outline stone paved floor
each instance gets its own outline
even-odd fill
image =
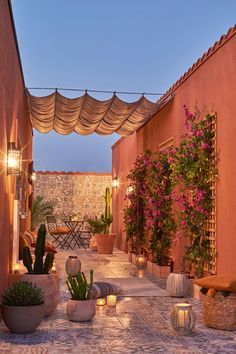
[[[115,310],[109,310],[105,307],[98,307],[96,315],[93,321],[89,323],[76,323],[70,322],[66,319],[65,308],[68,297],[68,293],[65,286],[64,264],[69,252],[62,251],[57,256],[57,265],[60,275],[61,301],[55,314],[43,320],[38,330],[34,333],[23,335],[18,335],[10,333],[1,322],[0,329],[0,354],[5,353],[86,353],[90,354],[105,353],[130,353],[201,354],[236,354],[236,333],[216,330],[207,328],[203,325],[201,318],[201,302],[192,298],[185,299],[193,305],[197,318],[196,328],[193,334],[187,337],[181,337],[175,334],[170,323],[170,312],[174,304],[180,300],[164,296],[120,297]],[[130,278],[137,276],[136,267],[127,262],[126,255],[119,252],[109,257],[98,255],[89,251],[78,251],[84,270],[93,268],[98,277],[111,278],[121,277]],[[156,284],[156,286],[165,287],[165,281],[157,279],[147,273],[145,277]]]

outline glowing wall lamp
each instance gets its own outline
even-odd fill
[[[9,142],[8,144],[7,163],[7,175],[19,175],[21,174],[21,170],[22,154],[21,149],[17,148],[16,147],[14,142]]]
[[[112,180],[112,188],[118,188],[119,186],[119,182],[117,177],[114,177]]]

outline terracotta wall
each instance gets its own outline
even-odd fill
[[[181,137],[185,130],[183,110],[183,105],[186,104],[192,112],[203,115],[209,111],[217,112],[217,145],[220,153],[219,178],[217,189],[217,200],[218,204],[217,213],[217,236],[218,244],[217,273],[236,272],[235,256],[236,252],[236,239],[235,235],[236,225],[235,213],[236,209],[236,166],[235,162],[236,142],[236,122],[235,118],[236,114],[235,94],[236,90],[236,28],[229,30],[227,35],[214,45],[168,92],[176,94],[173,101],[169,103],[141,129],[137,133],[137,153],[141,153],[147,148],[156,151],[161,143],[170,138],[174,137],[174,144],[178,145]],[[113,172],[119,167],[123,177],[128,172],[130,157],[134,158],[136,150],[135,136],[121,140],[113,149]],[[176,268],[180,268],[183,251],[183,241],[173,251]],[[114,218],[119,220],[123,203],[123,192],[116,196],[118,207],[114,212]],[[114,225],[114,230],[121,235],[121,228]],[[126,147],[133,138],[133,143],[128,150]]]
[[[10,8],[7,0],[1,0],[0,3],[0,93],[0,149],[1,156],[0,191],[0,291],[6,285],[7,275],[12,265],[12,259],[13,217],[13,205],[16,198],[16,177],[6,175],[6,167],[5,163],[7,151],[7,143],[11,141],[15,142],[24,147],[23,154],[23,159],[27,160],[31,159],[31,148],[32,138],[31,127],[27,113],[24,91],[24,83],[19,59]],[[29,188],[26,174],[28,167],[28,163],[26,160],[23,164],[22,180],[18,179],[18,186],[21,187],[22,202],[27,203],[27,195],[25,192],[29,193]],[[20,221],[22,229],[28,221]]]
[[[105,201],[104,197],[106,188],[111,186],[112,178],[110,173],[80,172],[51,172],[47,171],[45,172],[37,172],[36,181],[34,191],[34,196],[38,195],[43,197],[45,201],[53,201],[55,204],[55,215],[57,215],[60,220],[67,219],[72,216],[76,215],[80,220],[86,215],[92,218],[100,215],[104,213],[105,205]]]

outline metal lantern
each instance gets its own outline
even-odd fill
[[[188,335],[192,333],[195,324],[196,318],[194,313],[192,309],[192,305],[187,303],[181,303],[175,305],[171,313],[171,323],[174,329],[178,334],[183,335]]]
[[[136,266],[139,268],[146,268],[147,260],[146,256],[142,254],[138,255],[136,257]]]
[[[66,262],[65,269],[66,267],[66,272],[67,274],[72,276],[76,276],[81,269],[81,262],[77,256],[69,256]]]
[[[20,175],[21,173],[22,154],[21,149],[17,148],[16,147],[15,143],[11,142],[9,143],[8,144],[7,163],[7,175]]]

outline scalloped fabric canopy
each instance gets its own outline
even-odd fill
[[[131,103],[123,101],[114,94],[110,99],[102,101],[96,99],[92,97],[86,92],[83,96],[76,98],[68,98],[62,95],[57,91],[50,95],[42,97],[33,96],[27,89],[27,97],[30,116],[33,128],[42,133],[47,133],[53,130],[62,135],[67,135],[73,132],[82,135],[88,135],[93,133],[97,133],[101,135],[109,135],[115,132],[123,136],[131,135],[144,124],[159,110],[168,102],[170,97],[166,99],[156,103],[149,101],[143,96],[137,101]]]

